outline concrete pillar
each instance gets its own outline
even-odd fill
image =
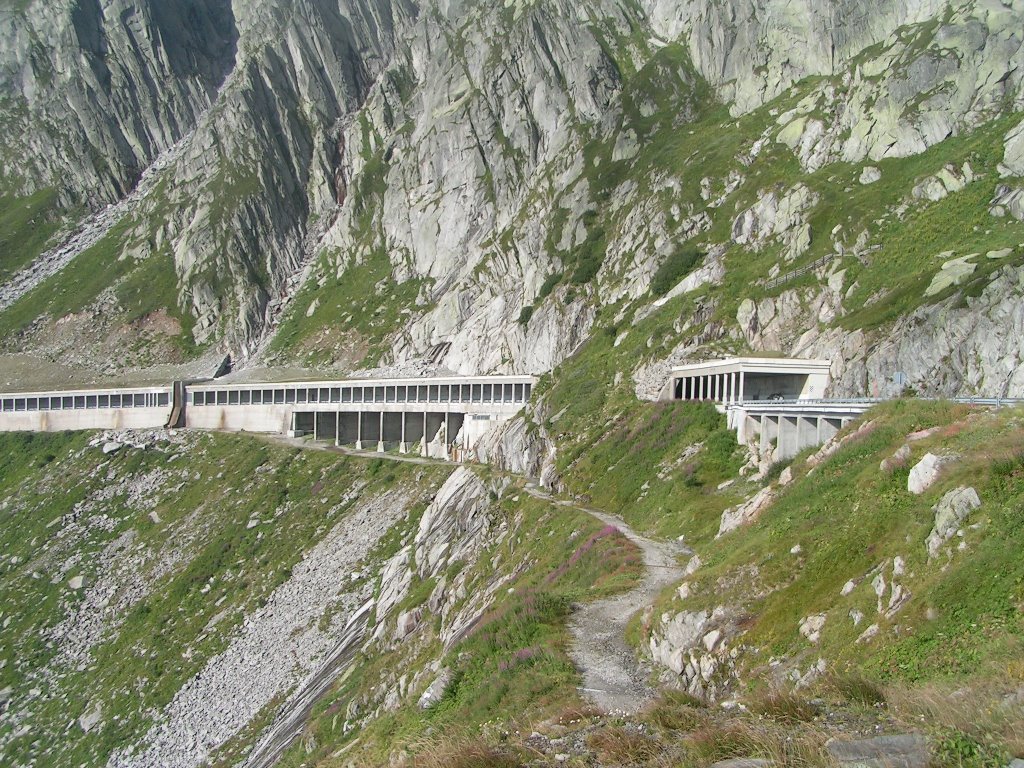
[[[338,446],[341,444],[341,413],[339,410],[336,414],[335,441],[335,445]]]
[[[445,417],[445,450],[446,458],[450,460],[451,458],[451,451],[450,447],[452,443],[451,426],[451,415],[450,411],[446,410]]]
[[[797,452],[817,444],[820,427],[820,418],[816,416],[798,418],[797,423],[798,436],[797,447]]]
[[[718,401],[718,396],[719,378],[718,374],[714,374],[711,378],[712,378],[711,385],[711,400]]]
[[[357,438],[355,446],[357,450],[362,450],[362,418],[363,414],[362,410],[356,411],[357,431]]]
[[[403,454],[407,453],[408,449],[406,438],[406,422],[407,412],[403,410],[401,413],[401,440],[399,448],[399,452]]]
[[[421,457],[428,457],[427,438],[427,412],[423,411],[423,434],[421,446]]]
[[[741,370],[739,373],[739,400],[742,402],[744,399],[744,371]]]
[[[384,413],[383,409],[380,413],[378,439],[377,452],[385,452],[384,435]]]
[[[313,438],[314,442],[318,440],[319,433],[318,430],[318,415],[315,410],[313,413]]]

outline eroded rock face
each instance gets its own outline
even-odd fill
[[[238,28],[229,0],[150,2],[61,2],[33,2],[18,11],[9,6],[0,11],[0,85],[21,109],[4,109],[3,137],[8,150],[0,159],[0,176],[21,178],[23,192],[57,184],[65,201],[96,207],[119,200],[136,182],[142,170],[192,128],[216,98],[217,91],[235,65]],[[100,163],[83,162],[83,150],[103,159]]]

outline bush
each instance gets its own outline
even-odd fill
[[[698,699],[682,691],[665,691],[659,697],[644,713],[643,718],[646,722],[668,731],[692,731],[704,727],[708,724],[708,714],[703,708],[705,704]]]
[[[886,703],[885,695],[881,688],[874,682],[859,674],[848,674],[833,678],[831,682],[837,693],[846,701],[869,706],[880,706]]]
[[[533,314],[535,309],[533,305],[527,305],[522,308],[518,320],[519,324],[526,326],[529,322]]]
[[[1004,753],[1002,749],[992,744],[984,744],[962,731],[951,729],[936,743],[933,765],[951,768],[1000,768],[1009,763],[1009,755]]]
[[[706,255],[694,246],[687,246],[678,250],[666,259],[658,269],[652,280],[650,289],[653,295],[661,296],[666,293],[691,272]]]
[[[570,278],[570,282],[575,285],[582,285],[590,282],[599,272],[602,262],[602,254],[592,252],[580,260]]]
[[[547,277],[541,287],[537,300],[538,303],[547,297],[551,293],[561,280],[564,275],[560,272],[555,272]]]
[[[413,762],[406,764],[420,768],[519,768],[523,763],[514,756],[477,740],[452,740],[428,745],[420,749]]]

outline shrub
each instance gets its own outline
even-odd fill
[[[533,305],[527,305],[522,308],[518,320],[519,324],[525,326],[528,324],[533,314],[535,309]]]
[[[580,260],[570,278],[570,282],[575,285],[582,285],[590,282],[599,272],[602,262],[602,255],[598,253],[594,252],[588,254]]]
[[[660,266],[653,277],[650,289],[653,295],[660,296],[666,293],[691,272],[706,255],[694,246],[685,246],[668,257]]]
[[[547,277],[541,287],[537,300],[539,302],[546,298],[551,293],[561,280],[564,275],[560,272],[555,272]]]
[[[458,739],[429,744],[418,750],[414,759],[409,765],[418,768],[520,768],[522,762],[510,753],[500,750],[479,740]]]
[[[951,768],[1000,768],[1009,763],[1009,756],[1000,748],[991,744],[983,744],[968,734],[952,728],[940,738],[936,744],[933,765]]]
[[[848,674],[834,677],[831,682],[837,693],[846,701],[869,706],[879,706],[885,704],[886,700],[884,692],[878,684],[859,674]]]
[[[737,725],[709,726],[694,733],[687,740],[688,752],[702,764],[706,765],[723,760],[765,756],[766,752],[756,735],[748,729]]]

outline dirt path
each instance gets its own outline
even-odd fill
[[[634,613],[652,604],[662,588],[684,577],[684,568],[677,562],[680,556],[690,554],[688,550],[674,543],[653,541],[636,533],[621,518],[591,507],[581,506],[550,496],[531,482],[527,487],[528,492],[557,505],[574,508],[617,528],[641,550],[646,570],[641,582],[628,592],[582,605],[574,614],[569,625],[575,641],[571,654],[583,677],[582,693],[597,706],[608,713],[633,714],[651,701],[655,694],[647,681],[649,674],[639,661],[636,652],[625,640],[626,627]]]
[[[641,664],[634,649],[626,643],[625,633],[628,622],[635,613],[652,604],[662,589],[683,577],[684,569],[678,558],[691,554],[686,548],[676,543],[655,541],[635,533],[621,518],[591,507],[581,506],[549,494],[533,481],[528,481],[526,487],[528,493],[555,505],[575,509],[617,528],[642,551],[645,569],[642,581],[628,592],[582,605],[574,614],[569,624],[575,643],[570,653],[583,677],[581,692],[597,706],[609,713],[633,714],[654,698],[655,693],[647,682],[649,673]],[[272,436],[271,441],[301,448],[323,450],[357,456],[418,464],[451,464],[443,461],[401,455],[354,451],[306,440]]]

